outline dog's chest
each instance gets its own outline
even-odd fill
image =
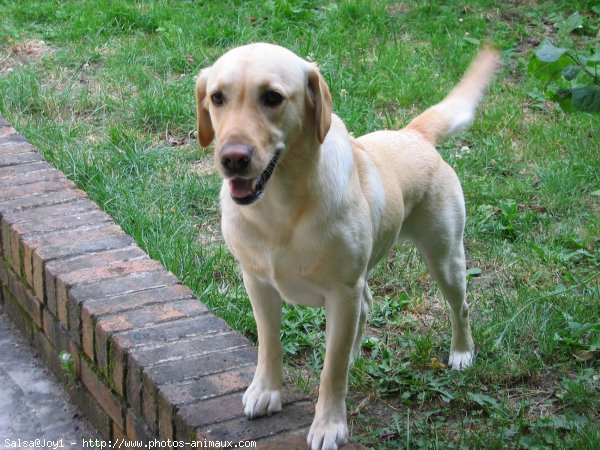
[[[361,270],[352,263],[355,258],[348,258],[347,246],[340,237],[323,238],[323,233],[312,233],[308,235],[301,232],[284,235],[278,234],[276,228],[271,229],[269,233],[263,233],[251,227],[230,227],[231,222],[223,227],[224,235],[229,247],[240,263],[245,272],[256,276],[272,285],[288,303],[299,304],[315,307],[323,306],[327,294],[336,286],[348,279],[356,280],[356,272]],[[244,230],[243,234],[238,231]]]
[[[334,277],[329,270],[321,270],[320,263],[322,256],[306,242],[302,249],[292,245],[278,246],[265,243],[261,245],[245,245],[241,251],[237,251],[232,247],[237,258],[245,271],[254,274],[275,287],[285,301],[289,303],[316,307],[323,306],[328,280]]]

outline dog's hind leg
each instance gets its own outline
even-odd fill
[[[452,338],[449,359],[449,366],[455,370],[461,370],[471,365],[474,355],[474,346],[470,327],[469,308],[466,302],[466,265],[462,238],[450,243],[441,239],[434,239],[428,242],[420,243],[417,247],[426,261],[430,273],[439,286],[450,307],[450,316],[452,328]]]
[[[461,370],[471,365],[474,357],[474,346],[470,327],[469,308],[466,302],[466,262],[463,241],[465,215],[462,191],[454,174],[446,173],[452,182],[446,182],[444,188],[428,194],[428,199],[416,208],[409,222],[407,237],[414,243],[425,261],[432,278],[437,282],[442,293],[449,304],[452,329],[452,337],[449,360],[449,366],[455,370]]]

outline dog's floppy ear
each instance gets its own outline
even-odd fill
[[[205,105],[207,80],[208,76],[208,69],[203,69],[197,79],[195,89],[197,113],[197,133],[198,143],[203,147],[208,147],[214,138],[214,131],[208,109],[208,105]]]
[[[312,102],[314,114],[317,137],[318,141],[322,144],[329,129],[331,124],[332,104],[332,99],[328,87],[316,66],[312,65],[309,71],[308,78],[308,86],[312,96]]]

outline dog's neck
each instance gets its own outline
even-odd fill
[[[272,178],[272,186],[268,186],[264,197],[259,204],[263,202],[267,204],[271,201],[278,203],[278,207],[288,208],[292,211],[296,211],[312,206],[319,198],[319,203],[323,203],[323,198],[337,198],[330,193],[339,193],[343,192],[353,169],[353,163],[352,146],[349,135],[342,121],[334,115],[331,127],[322,144],[316,139],[309,139],[302,137],[282,155],[280,164]],[[334,205],[324,205],[329,209]]]

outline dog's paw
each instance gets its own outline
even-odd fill
[[[246,391],[243,397],[244,412],[247,417],[251,419],[275,413],[281,411],[281,395],[280,390],[267,389],[265,386],[260,383],[255,383],[253,382]]]
[[[312,450],[337,450],[339,446],[341,446],[349,442],[349,432],[345,419],[333,420],[328,421],[320,420],[315,417],[309,432],[307,442],[311,449]]]
[[[453,370],[461,371],[471,366],[473,362],[474,356],[474,352],[472,351],[461,352],[457,351],[451,351],[450,353],[448,366]]]

